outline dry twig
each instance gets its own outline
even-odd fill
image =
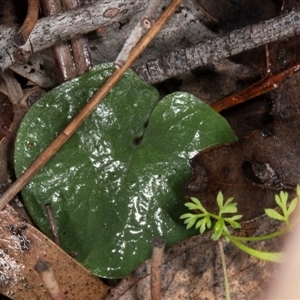
[[[296,64],[285,70],[277,74],[271,74],[269,69],[265,77],[239,92],[233,94],[227,97],[221,99],[213,103],[211,107],[218,112],[220,112],[234,106],[244,102],[258,96],[271,91],[277,89],[279,85],[285,80],[290,77],[296,72],[300,69],[300,62],[297,62]]]
[[[161,298],[161,279],[162,281],[161,274],[162,270],[163,256],[165,244],[165,240],[160,237],[154,238],[151,262],[151,296],[152,300],[160,300]]]
[[[69,42],[61,42],[52,47],[51,49],[55,64],[58,77],[58,81],[61,83],[76,77],[76,72],[75,67],[72,56],[70,51]],[[40,0],[41,7],[45,16],[52,16],[58,14],[62,12],[62,8],[60,0]]]
[[[83,74],[92,67],[91,55],[90,51],[89,44],[87,37],[83,35],[72,38],[70,41],[72,49],[73,58],[75,66],[77,76],[79,76]],[[61,0],[64,10],[71,10],[80,7],[80,3],[79,0]]]
[[[262,79],[246,88],[241,91],[232,94],[213,103],[211,106],[214,109],[218,112],[225,110],[234,106],[245,102],[258,96],[271,91],[277,89],[280,84],[300,69],[300,62],[298,62],[294,65],[284,70],[277,74],[273,74],[271,68],[270,56],[269,45],[267,44],[265,45],[266,67],[266,75]],[[280,15],[282,13],[285,1],[283,0],[280,11]]]
[[[148,6],[145,13],[141,18],[138,23],[131,32],[123,47],[116,60],[115,61],[115,65],[118,69],[119,68],[123,67],[124,64],[133,48],[134,48],[142,36],[153,26],[156,12],[161,1],[159,0],[152,0]]]
[[[2,210],[5,206],[31,179],[50,159],[72,135],[93,111],[96,106],[101,102],[111,89],[120,79],[123,75],[130,67],[136,59],[140,56],[143,51],[150,43],[176,10],[183,0],[173,0],[171,3],[159,18],[153,26],[132,51],[125,64],[121,69],[116,69],[112,75],[107,80],[103,86],[93,95],[89,101],[75,117],[71,121],[62,132],[42,153],[11,186],[0,198],[0,210]]]
[[[51,203],[45,205],[47,215],[50,225],[52,235],[53,239],[53,240],[57,245],[61,245],[60,244],[58,233],[57,227],[53,211]]]
[[[39,6],[38,1],[39,0],[27,0],[28,5],[27,14],[27,15],[23,24],[17,34],[15,34],[14,39],[16,45],[20,46],[26,43],[26,42],[36,23],[38,19]]]
[[[229,57],[268,43],[282,40],[300,34],[300,10],[294,10],[287,14],[262,22],[258,24],[245,27],[241,29],[235,30],[224,36],[209,40],[192,47],[161,55],[157,58],[148,61],[133,68],[140,77],[145,81],[151,84],[157,83],[172,77],[180,75],[197,67],[216,62],[223,58]]]

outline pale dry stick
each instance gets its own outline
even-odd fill
[[[91,98],[78,114],[74,117],[66,127],[57,137],[42,153],[27,169],[10,187],[0,198],[0,210],[2,210],[8,202],[14,198],[17,194],[30,180],[50,159],[64,144],[86,119],[120,79],[133,63],[141,54],[173,14],[176,10],[183,0],[173,0],[171,3],[158,19],[153,26],[133,50],[127,60],[123,68],[115,70],[111,76],[107,80]]]
[[[116,68],[122,68],[129,55],[132,50],[136,45],[142,36],[153,26],[155,18],[155,15],[161,1],[159,0],[152,0],[148,6],[148,7],[140,20],[131,32],[122,49],[114,63]]]
[[[165,245],[165,241],[162,237],[157,237],[153,239],[153,246],[151,262],[151,279],[150,277],[151,285],[151,299],[154,300],[160,300],[161,298],[161,283],[162,277],[161,277],[163,258],[164,251]]]
[[[201,66],[217,62],[224,58],[230,57],[248,50],[276,41],[280,41],[300,34],[300,10],[293,10],[287,14],[260,23],[235,30],[221,37],[213,38],[197,45],[169,53],[163,54],[156,58],[148,60],[147,62],[136,66],[133,69],[143,80],[150,84],[154,84],[179,75]]]
[[[26,42],[36,23],[38,19],[39,6],[38,1],[39,0],[27,0],[28,5],[27,14],[24,22],[19,31],[15,34],[14,39],[16,45],[20,46],[26,43]]]
[[[69,42],[61,42],[53,46],[51,49],[55,64],[59,82],[62,83],[68,80],[76,77],[76,72],[75,67],[72,56],[70,51]],[[62,8],[60,0],[40,0],[40,3],[45,16],[50,16],[58,14],[62,12]]]
[[[43,284],[49,295],[52,300],[65,300],[65,296],[64,295],[60,290],[59,286],[55,277],[53,270],[48,262],[43,260],[39,259],[35,265],[35,269],[38,273],[43,283]]]
[[[90,51],[89,44],[87,37],[85,35],[81,35],[71,39],[70,41],[72,49],[73,58],[75,66],[77,76],[79,76],[83,74],[87,71],[92,67],[92,60]],[[79,0],[61,0],[62,4],[64,10],[70,10],[81,7],[80,6],[80,4]]]
[[[59,237],[57,227],[55,218],[51,203],[45,205],[47,215],[50,225],[52,235],[53,239],[54,242],[58,245],[60,245]]]

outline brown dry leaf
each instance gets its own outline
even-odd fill
[[[35,264],[39,258],[50,262],[60,287],[66,298],[71,300],[82,299],[104,299],[108,292],[108,288],[104,283],[94,276],[87,270],[68,255],[55,244],[39,231],[19,217],[9,205],[0,214],[1,225],[0,228],[0,292],[1,293],[13,299],[22,300],[50,299],[44,289],[38,274],[34,269]]]
[[[4,81],[7,93],[5,94],[8,95],[10,99],[13,104],[18,104],[19,100],[23,97],[23,92],[20,84],[17,80],[14,75],[14,73],[9,70],[8,70],[1,74]]]
[[[212,300],[225,299],[225,292],[222,268],[217,242],[212,241],[210,237],[213,232],[209,232],[192,238],[172,247],[166,252],[162,269],[162,300],[174,300],[185,299],[196,300],[207,299]],[[248,300],[262,299],[266,285],[272,277],[275,265],[269,262],[259,260],[251,257],[238,249],[230,243],[223,242],[231,293],[231,299]],[[150,261],[146,261],[134,272],[121,281],[119,285],[113,289],[105,300],[127,300],[142,299],[146,300],[151,299],[150,288]],[[278,229],[281,224],[264,216],[243,225],[243,229],[238,234],[242,236],[253,236],[266,234],[274,231]],[[277,251],[282,241],[272,239],[265,242],[255,243],[248,244],[260,250],[269,251]]]
[[[256,131],[250,136],[230,145],[224,145],[215,147],[199,153],[191,160],[192,172],[192,177],[185,187],[184,190],[186,198],[195,197],[201,200],[203,204],[209,210],[217,212],[217,206],[215,198],[218,191],[222,191],[226,198],[233,197],[238,204],[238,212],[244,215],[243,220],[249,220],[263,214],[266,207],[271,207],[275,205],[274,198],[275,192],[282,189],[293,189],[300,181],[300,151],[299,128],[297,119],[292,122],[283,122],[277,121],[271,124],[262,131]]]

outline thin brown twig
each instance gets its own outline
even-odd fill
[[[70,41],[72,49],[73,58],[75,66],[77,76],[79,76],[83,74],[92,67],[92,61],[91,56],[88,39],[85,35],[80,35],[80,36],[72,38]],[[63,8],[65,11],[74,9],[80,7],[80,4],[79,0],[61,0]]]
[[[82,36],[77,37],[70,40],[72,48],[73,57],[76,69],[76,73],[78,77],[79,76],[83,74],[89,70],[92,66],[92,60],[91,55],[88,38],[87,37],[82,35]]]
[[[58,44],[57,44],[51,48],[51,50],[54,60],[56,68],[59,83],[62,83],[66,81],[76,77],[76,71],[75,67],[70,50],[69,42],[62,42]]]
[[[38,0],[27,0],[28,5],[27,14],[24,22],[19,31],[15,34],[14,39],[14,41],[18,47],[25,44],[37,21],[38,20],[38,16],[39,8]]]
[[[153,246],[151,262],[151,299],[154,300],[160,300],[161,298],[161,280],[162,280],[161,276],[163,257],[164,249],[165,245],[165,241],[162,237],[157,237],[153,239]]]
[[[78,114],[74,117],[66,127],[58,136],[26,170],[10,187],[0,198],[0,210],[2,210],[6,205],[30,180],[50,159],[64,144],[86,119],[93,111],[96,106],[100,103],[113,87],[141,54],[173,14],[176,10],[183,0],[173,0],[171,3],[158,19],[153,26],[132,51],[123,68],[116,69],[103,85],[91,98]]]
[[[55,219],[53,210],[52,205],[50,202],[49,204],[45,205],[47,215],[50,225],[52,235],[53,239],[53,240],[57,245],[61,245],[60,244],[57,227]]]
[[[51,49],[55,64],[59,82],[62,83],[68,80],[76,77],[76,72],[75,67],[72,56],[70,51],[69,42],[61,42],[53,46]],[[40,0],[41,7],[45,16],[52,16],[63,12],[60,0]]]
[[[53,271],[49,263],[46,261],[39,259],[35,265],[35,269],[38,273],[43,283],[43,284],[49,295],[52,300],[65,300],[65,295],[61,292]]]
[[[273,75],[272,70],[272,66],[270,58],[270,53],[269,44],[265,44],[265,53],[266,61],[265,59],[266,75],[262,79],[243,90],[233,94],[220,100],[215,102],[210,106],[218,112],[222,111],[239,104],[245,102],[258,96],[273,90],[277,89],[280,84],[289,77],[299,70],[300,66],[300,61],[291,67],[277,74]],[[283,0],[281,6],[280,11],[280,15],[282,15],[284,6],[285,4],[285,0]]]
[[[260,80],[241,91],[219,100],[213,103],[211,107],[218,112],[222,111],[247,101],[265,93],[269,92],[278,88],[279,84],[280,84],[285,80],[290,77],[296,72],[300,69],[300,61],[291,67],[277,74],[268,74]]]

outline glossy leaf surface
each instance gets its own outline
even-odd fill
[[[167,246],[173,245],[196,232],[187,231],[179,216],[185,212],[184,200],[181,189],[190,176],[189,159],[199,151],[216,144],[234,141],[235,137],[226,121],[208,106],[190,94],[178,92],[168,96],[160,101],[157,90],[143,82],[130,70],[78,130],[40,172],[34,178],[22,192],[29,211],[39,227],[49,235],[49,223],[46,217],[44,205],[51,203],[54,211],[62,247],[68,252],[75,254],[75,258],[97,275],[102,277],[119,278],[124,276],[134,269],[151,255],[151,244],[153,237],[162,236],[167,240]],[[78,79],[66,83],[48,93],[31,108],[20,127],[16,142],[15,159],[16,174],[20,175],[26,168],[66,125],[90,97],[112,72],[110,63],[96,67]]]

